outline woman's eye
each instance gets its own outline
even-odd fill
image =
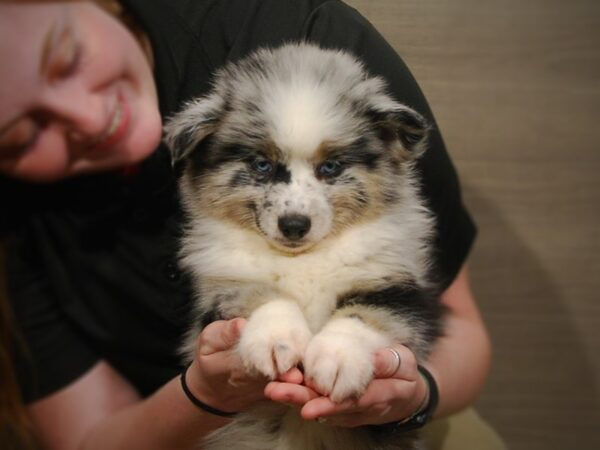
[[[55,36],[48,54],[43,63],[47,76],[49,80],[58,80],[68,78],[77,72],[79,68],[82,56],[82,46],[75,32],[69,27],[60,32]]]
[[[273,170],[273,163],[270,161],[266,159],[256,159],[252,164],[252,169],[256,172],[262,175],[266,175],[271,173]]]
[[[35,145],[39,137],[41,131],[41,127],[28,118],[25,118],[20,120],[9,129],[1,134],[0,139],[0,159],[5,159],[17,157]]]
[[[68,77],[74,74],[78,71],[80,65],[81,57],[81,45],[76,45],[68,59],[64,65],[61,75],[64,78]]]
[[[340,174],[343,168],[342,164],[338,161],[332,160],[328,160],[318,165],[317,170],[318,176],[323,177],[332,177],[336,176]]]

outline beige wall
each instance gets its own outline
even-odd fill
[[[390,41],[409,65],[428,97],[462,179],[465,200],[478,223],[481,234],[470,261],[474,287],[495,343],[494,370],[478,409],[498,428],[513,450],[541,450],[600,449],[600,441],[600,1],[595,0],[350,0]]]

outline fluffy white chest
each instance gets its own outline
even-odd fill
[[[194,231],[188,237],[184,264],[202,279],[221,280],[225,283],[255,283],[272,287],[287,298],[292,299],[299,305],[312,328],[319,329],[334,310],[337,298],[345,293],[370,287],[391,276],[397,281],[403,279],[414,279],[415,275],[421,272],[424,259],[419,256],[420,239],[414,239],[414,230],[405,230],[395,221],[384,221],[359,226],[316,247],[312,250],[295,256],[284,255],[271,248],[260,236],[210,220],[204,220],[195,224]]]

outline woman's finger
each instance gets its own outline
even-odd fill
[[[320,395],[308,387],[298,384],[273,381],[267,384],[264,391],[266,397],[276,402],[301,406],[314,399]]]
[[[362,396],[357,399],[351,399],[338,403],[334,403],[327,397],[318,397],[307,402],[301,410],[301,414],[304,419],[313,420],[320,418],[334,419],[345,426],[353,426],[368,417],[370,423],[382,423],[387,420],[380,419],[386,416],[398,402],[403,403],[409,400],[414,393],[415,382],[390,378],[385,379],[376,379],[371,382]]]
[[[198,339],[198,347],[200,356],[207,356],[218,352],[230,350],[236,345],[239,340],[241,333],[246,321],[240,318],[236,318],[228,321],[221,320],[213,322],[205,327]]]
[[[279,375],[278,381],[286,383],[301,384],[303,383],[304,379],[303,373],[295,366],[283,374]]]
[[[414,381],[418,375],[416,357],[409,348],[403,345],[397,344],[377,351],[374,356],[374,377],[379,379],[392,378],[404,380]]]
[[[339,414],[344,414],[350,412],[354,412],[356,409],[356,400],[345,400],[344,402],[338,403],[333,402],[329,397],[317,396],[317,397],[306,402],[301,411],[301,416],[307,420],[314,420],[320,417],[322,418]]]

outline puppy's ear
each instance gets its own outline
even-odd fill
[[[370,112],[372,119],[381,139],[390,147],[399,151],[404,158],[411,159],[420,157],[425,150],[428,132],[430,127],[424,117],[411,108],[394,102],[385,108],[372,108]]]
[[[187,103],[181,111],[168,119],[164,127],[164,141],[170,149],[173,163],[178,162],[185,158],[196,148],[198,144],[218,128],[224,108],[224,102],[221,96],[216,93]]]

